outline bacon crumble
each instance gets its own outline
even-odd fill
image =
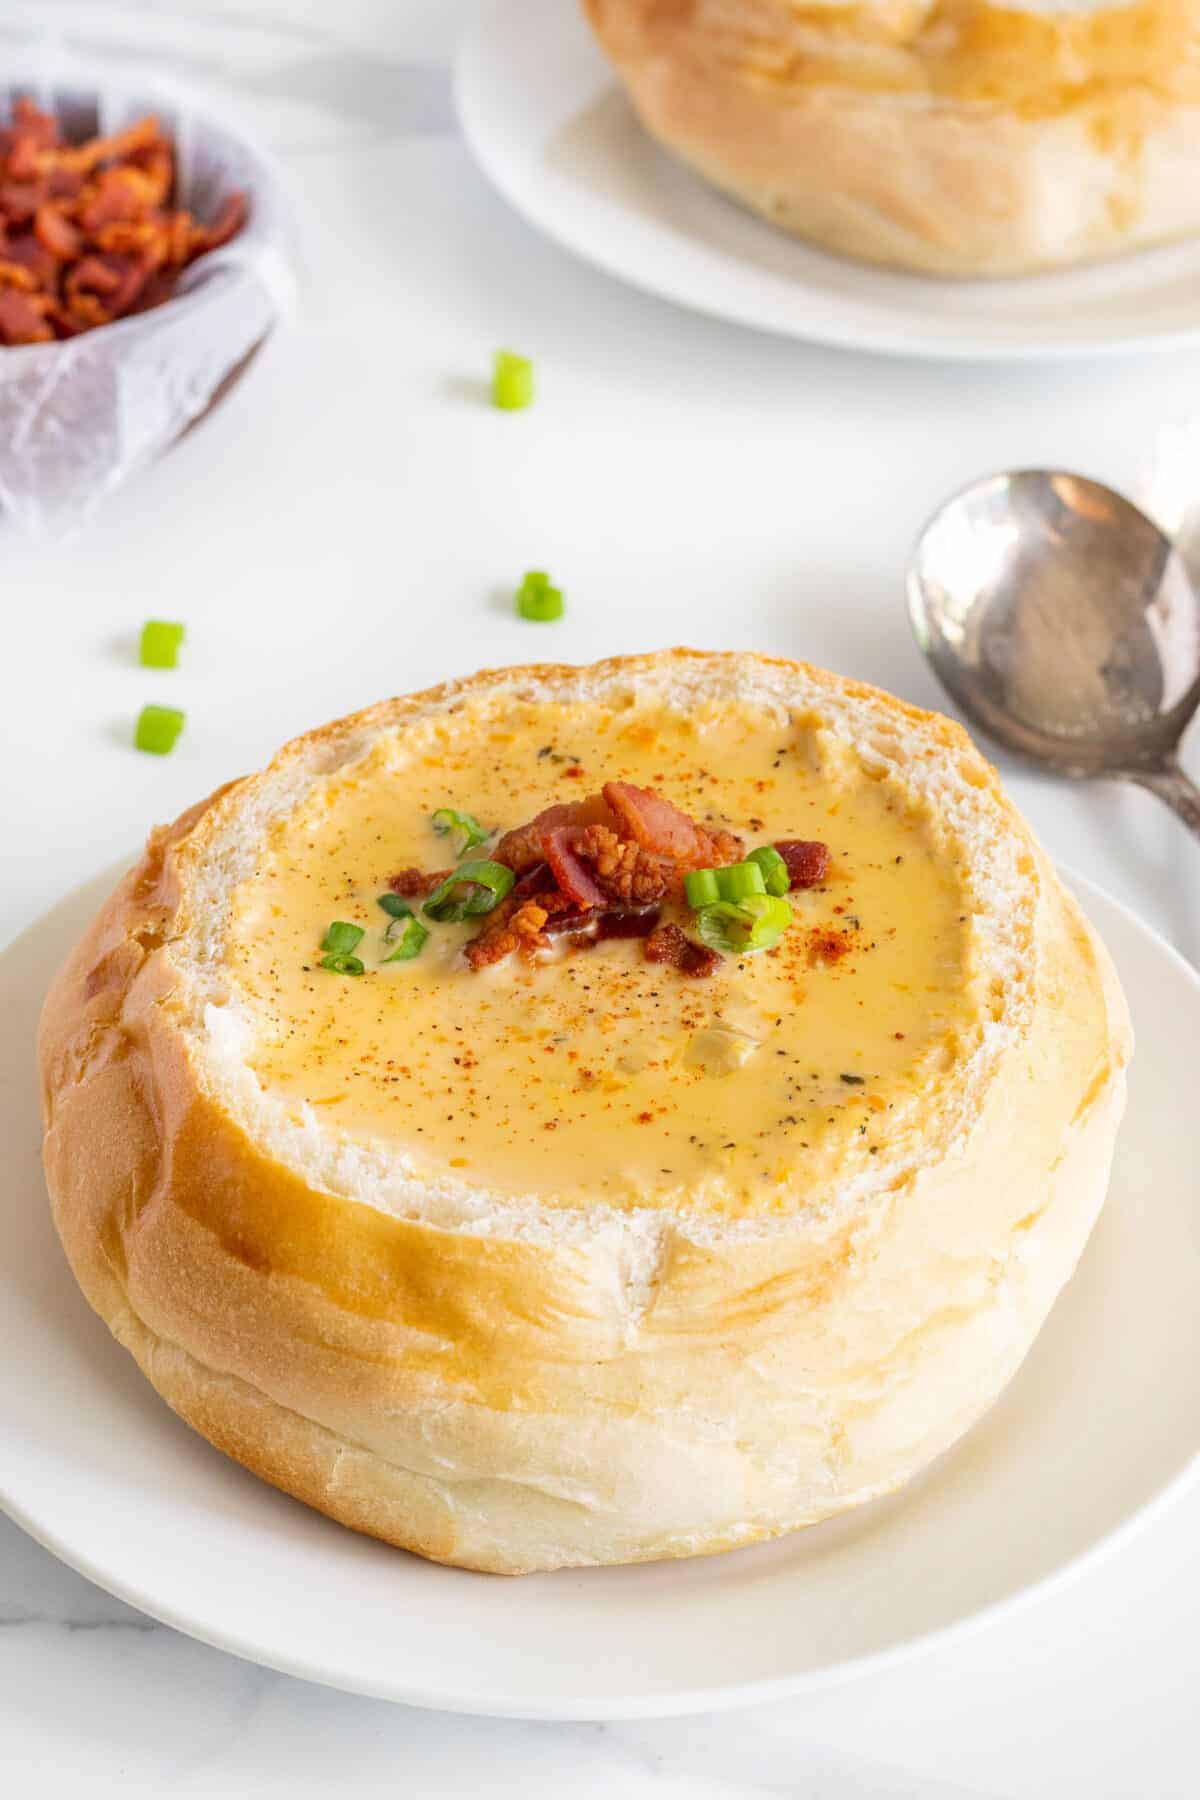
[[[793,890],[818,886],[827,878],[831,859],[829,847],[821,841],[793,840],[780,840],[773,845],[787,867]]]
[[[718,952],[690,940],[676,923],[659,924],[646,940],[645,955],[649,962],[668,964],[684,975],[703,978],[710,976],[723,960]]]
[[[678,924],[660,920],[661,903],[682,900],[685,875],[697,868],[722,868],[743,858],[743,841],[729,830],[702,825],[654,790],[615,780],[605,784],[601,793],[546,808],[531,821],[504,834],[490,854],[493,860],[512,870],[517,879],[511,892],[487,917],[463,953],[470,969],[481,970],[516,954],[529,961],[564,937],[580,948],[611,937],[642,937],[646,959],[692,977],[709,977],[723,960],[719,953],[692,940]],[[817,886],[829,874],[830,854],[825,843],[783,839],[775,847],[785,862],[793,889]],[[423,897],[451,873],[406,868],[389,878],[389,888],[407,898]],[[835,961],[851,947],[839,932],[809,934],[809,960]]]
[[[155,117],[147,117],[118,132],[73,146],[62,139],[57,121],[24,96],[15,101],[11,123],[0,131],[0,343],[10,346],[62,340],[169,300],[186,265],[228,241],[244,227],[249,211],[245,194],[229,194],[212,224],[203,225],[188,211],[173,206],[175,163],[173,145]]]
[[[387,879],[387,886],[392,892],[405,899],[422,898],[451,876],[452,870],[427,871],[414,867],[406,867]]]

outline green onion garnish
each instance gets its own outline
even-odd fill
[[[715,903],[722,898],[717,878],[718,870],[706,868],[689,872],[685,877],[685,894],[688,904],[696,910]]]
[[[412,909],[408,902],[395,893],[389,891],[379,895],[376,903],[393,919],[412,916]]]
[[[453,847],[456,857],[462,857],[470,850],[486,842],[490,833],[483,828],[473,816],[466,812],[447,807],[439,809],[432,816],[432,824],[435,831],[441,836],[456,834],[458,840]]]
[[[358,957],[348,954],[328,954],[321,957],[318,965],[321,969],[349,976],[358,977],[364,974],[364,965]]]
[[[524,619],[536,622],[551,622],[561,617],[566,609],[562,591],[551,585],[546,571],[532,570],[526,573],[517,591],[515,601],[517,613]]]
[[[723,953],[738,955],[755,953],[769,948],[776,942],[792,921],[792,911],[785,899],[765,894],[751,894],[740,902],[720,902],[703,908],[696,914],[696,929],[704,945]]]
[[[495,353],[493,370],[492,391],[493,404],[501,410],[519,410],[529,406],[534,399],[534,377],[533,364],[528,358],[507,350],[500,350]]]
[[[774,896],[783,896],[789,892],[791,885],[791,877],[785,860],[773,846],[767,845],[751,851],[747,860],[759,866],[765,878],[766,892]]]
[[[364,928],[342,921],[334,921],[329,925],[319,947],[336,957],[347,955],[355,950],[364,935]]]
[[[390,954],[381,959],[385,963],[411,960],[419,954],[429,937],[429,932],[416,917],[410,914],[407,918],[393,918],[384,934],[385,942],[395,946]]]
[[[171,669],[177,666],[178,652],[186,631],[183,624],[154,620],[144,622],[140,638],[139,659],[142,666],[163,669]]]
[[[510,892],[515,880],[513,871],[502,864],[487,860],[463,862],[424,902],[423,912],[429,917],[439,922],[455,922],[489,913]]]
[[[717,869],[717,882],[721,901],[739,902],[753,895],[760,895],[766,892],[765,874],[757,864],[748,861]]]
[[[154,754],[165,755],[173,749],[185,723],[185,714],[180,710],[147,704],[142,710],[135,725],[134,742],[136,749]]]
[[[688,902],[695,910],[721,901],[738,902],[752,895],[761,895],[767,891],[764,871],[756,861],[748,861],[723,867],[694,871],[685,877],[685,894]]]

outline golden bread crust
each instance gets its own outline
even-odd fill
[[[998,276],[1066,266],[1181,237],[1200,229],[1200,15],[1193,0],[1158,0],[1046,10],[990,5],[984,0],[882,0],[877,5],[797,4],[790,0],[584,0],[585,11],[649,132],[720,187],[788,231],[850,257],[943,276]]]
[[[214,824],[250,809],[263,776],[233,784],[153,837],[61,972],[46,1002],[40,1039],[47,1179],[59,1235],[84,1294],[172,1407],[219,1448],[272,1483],[351,1527],[445,1563],[502,1573],[705,1553],[756,1541],[819,1519],[899,1485],[965,1430],[1009,1380],[1076,1261],[1103,1198],[1130,1044],[1124,1004],[1104,951],[960,728],[858,685],[777,660],[674,652],[574,670],[498,671],[340,721],[285,748],[273,769],[333,753],[438,702],[486,684],[607,679],[615,672],[699,681],[730,665],[814,684],[833,707],[864,698],[896,733],[915,732],[921,755],[952,759],[1017,833],[1028,890],[1030,1005],[993,1075],[980,1087],[964,1137],[871,1204],[796,1222],[796,1230],[697,1242],[679,1222],[662,1221],[652,1296],[631,1312],[617,1225],[558,1242],[497,1224],[487,1233],[405,1218],[315,1184],[248,1132],[208,1077],[187,1015],[183,925]]]

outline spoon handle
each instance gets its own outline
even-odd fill
[[[1156,794],[1167,803],[1191,830],[1200,838],[1200,788],[1173,760],[1157,769],[1134,772],[1133,777],[1138,783]]]

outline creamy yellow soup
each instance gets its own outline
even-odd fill
[[[728,701],[684,714],[658,706],[519,703],[498,716],[492,700],[477,700],[381,740],[363,759],[322,780],[266,838],[254,872],[235,892],[225,957],[232,988],[258,1022],[249,1060],[262,1086],[352,1137],[402,1150],[415,1175],[454,1176],[490,1191],[568,1205],[586,1200],[758,1216],[792,1204],[785,1191],[844,1177],[916,1129],[922,1097],[976,1041],[970,917],[957,848],[899,785],[866,771],[851,750],[816,725]],[[700,821],[739,831],[748,847],[786,837],[824,840],[833,856],[825,884],[790,896],[794,922],[771,950],[726,960],[708,980],[647,961],[640,940],[611,940],[471,972],[460,952],[479,924],[430,925],[430,939],[416,960],[381,966],[387,920],[377,898],[401,867],[443,868],[451,858],[430,824],[434,810],[452,805],[498,831],[522,824],[551,803],[585,797],[613,778],[655,788]],[[363,926],[361,978],[321,970],[319,940],[333,919]],[[687,908],[664,912],[688,928]]]

